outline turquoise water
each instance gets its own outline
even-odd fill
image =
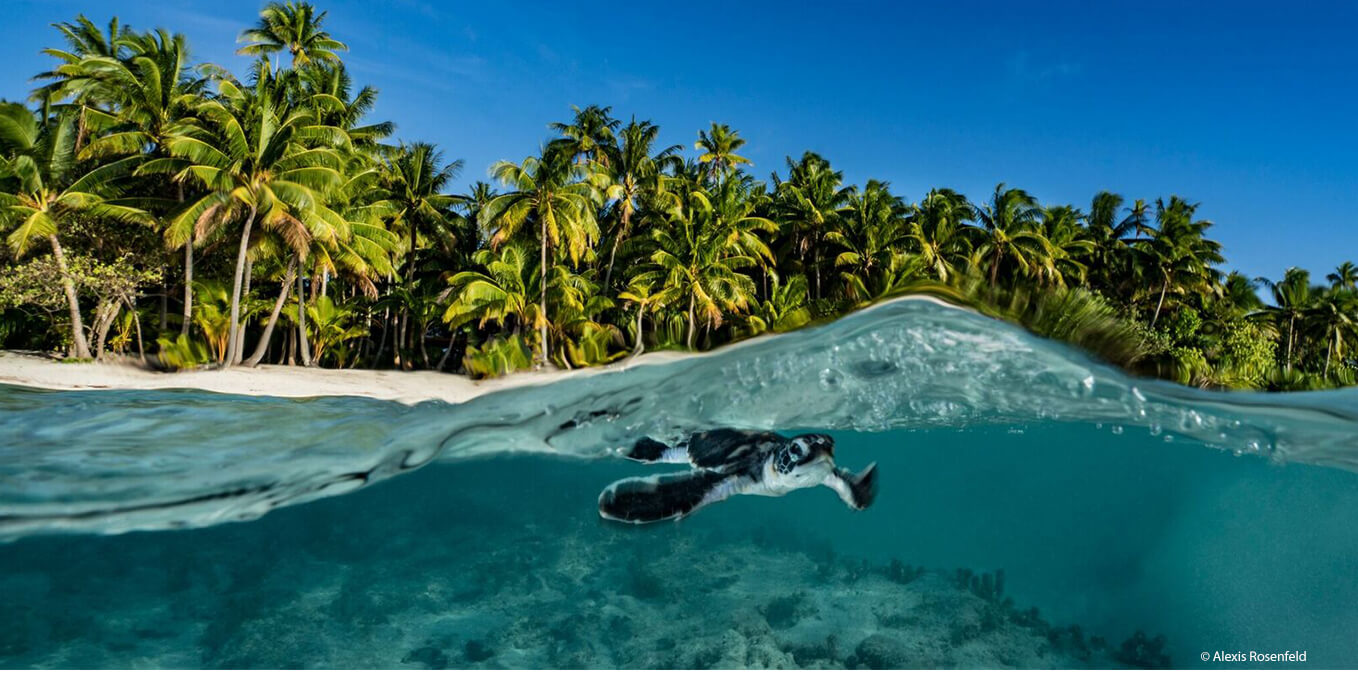
[[[1305,668],[1358,665],[1358,443],[1354,392],[1282,396],[1209,394],[1131,379],[1005,325],[922,300],[890,304],[814,330],[744,344],[700,358],[574,377],[555,384],[489,395],[465,405],[402,405],[347,397],[292,401],[172,391],[56,393],[0,388],[0,667],[1112,667],[1121,665],[1240,666],[1200,659],[1202,652],[1306,652]],[[837,440],[836,460],[851,469],[879,463],[880,497],[867,512],[850,512],[828,489],[808,489],[777,499],[739,496],[676,523],[635,529],[599,520],[594,501],[608,482],[651,471],[616,455],[643,434],[668,439],[716,426],[828,432]]]

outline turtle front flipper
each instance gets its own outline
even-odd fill
[[[706,505],[723,500],[738,492],[743,480],[741,476],[706,470],[692,472],[623,479],[608,486],[599,496],[599,511],[602,518],[635,524],[680,519]]]
[[[857,474],[852,474],[840,468],[836,468],[822,483],[834,490],[847,505],[856,510],[864,510],[872,504],[877,494],[877,468],[876,463],[872,463],[864,470]]]

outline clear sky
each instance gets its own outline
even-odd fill
[[[810,2],[534,3],[317,0],[332,34],[352,47],[345,59],[357,80],[382,90],[377,116],[397,122],[399,138],[432,140],[468,164],[462,182],[483,179],[491,162],[531,155],[548,136],[547,122],[568,119],[571,105],[610,104],[617,118],[648,118],[663,126],[662,141],[691,147],[697,131],[712,121],[728,122],[745,136],[759,177],[784,168],[784,157],[810,149],[825,155],[852,183],[880,177],[913,202],[933,186],[950,186],[980,201],[1001,181],[1025,188],[1044,202],[1086,205],[1098,189],[1149,199],[1174,193],[1202,203],[1200,214],[1218,224],[1210,233],[1225,244],[1232,269],[1277,278],[1288,265],[1308,267],[1318,277],[1358,254],[1358,2],[1032,2],[842,3]],[[7,0],[0,97],[23,98],[32,86],[28,78],[51,63],[38,49],[57,43],[51,24],[83,12],[102,24],[114,13],[136,28],[163,26],[186,34],[197,57],[245,72],[234,39],[264,4],[256,0],[199,2]]]

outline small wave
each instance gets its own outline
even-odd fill
[[[427,402],[412,405],[355,397],[296,399],[250,397],[186,391],[51,392],[0,386],[0,436],[8,442],[0,453],[0,540],[51,532],[117,533],[132,530],[194,527],[258,517],[275,508],[353,490],[437,460],[454,460],[495,453],[551,453],[587,458],[617,453],[643,435],[672,440],[689,431],[718,427],[871,431],[1064,421],[1140,430],[1166,440],[1189,440],[1231,452],[1358,470],[1358,392],[1342,391],[1291,394],[1211,393],[1127,376],[1070,348],[970,311],[918,297],[882,304],[823,326],[742,343],[712,353],[588,374],[537,385],[495,391],[464,403]]]

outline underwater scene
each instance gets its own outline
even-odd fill
[[[1358,663],[1358,396],[1348,391],[1280,395],[1210,393],[1134,378],[1008,324],[921,297],[887,303],[812,329],[749,341],[715,352],[568,374],[551,382],[492,392],[460,404],[432,401],[411,405],[360,398],[258,398],[191,391],[52,392],[0,385],[0,668],[862,668],[1351,667]],[[618,480],[684,470],[683,466],[644,465],[625,457],[642,438],[676,445],[694,433],[723,428],[832,436],[835,464],[854,472],[876,463],[876,499],[861,512],[824,486],[773,497],[734,495],[677,520],[638,526],[600,518],[600,492]],[[1291,660],[1240,663],[1220,655],[1297,652]]]

